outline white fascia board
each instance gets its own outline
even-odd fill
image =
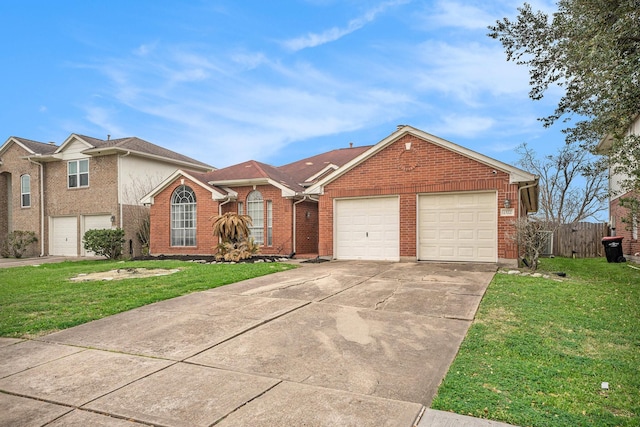
[[[68,145],[75,139],[86,145],[88,149],[91,148],[95,148],[90,144],[77,135],[72,133],[60,146],[54,153],[55,154],[61,153],[61,152],[65,150],[67,145]]]
[[[11,144],[14,143],[16,144],[32,155],[36,154],[26,146],[23,144],[18,140],[13,137],[10,137],[0,148],[0,154],[4,152],[6,148],[7,150]]]
[[[337,170],[338,166],[334,164],[329,164],[321,170],[312,176],[306,179],[305,182],[310,182],[314,181],[317,177],[321,176],[331,169],[333,170]]]
[[[141,198],[141,204],[154,204],[154,197],[159,193],[165,189],[179,177],[181,176],[190,180],[201,187],[208,191],[212,194],[212,199],[215,200],[222,199],[226,197],[226,195],[222,194],[199,180],[195,178],[186,172],[182,170],[177,170],[164,180],[155,188],[148,194]]]
[[[294,197],[296,194],[296,192],[290,188],[280,183],[269,178],[257,178],[253,179],[240,179],[236,180],[216,181],[210,181],[208,184],[223,188],[229,187],[261,185],[270,185],[280,189],[283,197]]]
[[[96,153],[111,154],[119,153],[128,154],[154,160],[160,161],[164,163],[174,164],[174,165],[187,168],[191,170],[206,172],[216,169],[209,166],[205,167],[199,164],[173,159],[162,156],[142,152],[134,150],[130,150],[120,147],[115,147],[99,148],[95,147],[83,151],[83,154],[92,155]]]

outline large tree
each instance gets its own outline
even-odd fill
[[[529,68],[531,90],[530,97],[535,100],[541,99],[551,86],[559,86],[564,92],[554,112],[540,119],[548,127],[560,120],[567,124],[565,130],[567,144],[579,143],[584,149],[593,151],[600,140],[607,135],[613,142],[607,154],[610,167],[617,174],[623,177],[623,193],[630,192],[631,196],[621,199],[621,203],[629,209],[630,217],[636,218],[639,212],[640,176],[640,137],[625,134],[631,123],[640,112],[640,0],[557,0],[557,12],[550,15],[533,9],[526,3],[518,9],[519,14],[514,21],[504,18],[489,28],[489,36],[499,40],[505,48],[507,59]]]
[[[504,46],[508,60],[528,67],[530,73],[531,99],[540,100],[551,86],[556,85],[563,89],[564,93],[553,113],[542,119],[545,125],[550,126],[558,120],[573,121],[565,130],[568,142],[579,142],[591,148],[606,134],[622,138],[631,121],[640,111],[640,0],[557,0],[558,11],[550,15],[540,11],[533,11],[530,5],[526,3],[518,9],[519,14],[514,22],[505,17],[490,28],[489,36],[499,40]]]

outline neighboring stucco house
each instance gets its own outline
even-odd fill
[[[140,254],[140,246],[136,237],[137,227],[136,221],[140,209],[147,209],[139,204],[139,198],[178,168],[186,167],[203,172],[214,169],[208,165],[135,137],[102,140],[82,135],[72,134],[60,145],[39,142],[17,137],[10,137],[0,148],[0,244],[6,244],[8,234],[15,230],[34,231],[39,239],[26,256],[49,255],[82,256],[87,255],[82,243],[84,232],[90,229],[124,227],[126,241],[125,254]]]
[[[625,190],[621,184],[626,177],[614,172],[615,167],[610,167],[609,172],[609,223],[613,235],[623,237],[622,246],[624,254],[627,258],[632,257],[640,257],[640,242],[638,238],[638,218],[634,218],[631,222],[623,222],[621,218],[627,218],[629,213],[628,210],[620,205],[620,199],[632,196],[631,192]],[[626,131],[626,135],[640,135],[640,115],[637,115]],[[609,135],[601,140],[597,148],[598,152],[603,154],[607,152],[613,142],[613,137]]]
[[[537,210],[538,194],[537,177],[529,173],[409,126],[399,126],[396,131],[375,145],[336,150],[280,167],[250,161],[204,174],[178,171],[147,196],[144,201],[151,204],[151,254],[210,254],[217,243],[211,234],[210,217],[233,210],[250,215],[254,222],[253,236],[262,244],[262,253],[311,253],[336,259],[466,261],[516,264],[519,250],[509,237],[514,231],[513,220]],[[190,213],[179,221],[174,220],[185,211]]]

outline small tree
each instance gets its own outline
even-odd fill
[[[122,250],[125,239],[124,238],[125,233],[123,229],[118,228],[116,229],[98,229],[88,230],[84,235],[83,241],[85,250],[91,251],[98,255],[104,256],[110,259],[118,259],[122,254]]]
[[[15,230],[9,234],[8,241],[8,245],[13,254],[16,258],[21,258],[30,245],[38,241],[35,232],[29,231]]]
[[[249,236],[252,222],[250,217],[246,215],[240,215],[236,213],[227,213],[222,215],[212,218],[213,234],[218,237],[219,241],[216,254],[216,259],[228,261],[238,261],[242,259],[247,259],[258,252],[259,248]]]
[[[532,217],[521,217],[513,222],[515,230],[514,234],[507,236],[517,244],[524,263],[534,272],[538,267],[539,259],[548,243],[548,235],[553,231],[549,224]]]

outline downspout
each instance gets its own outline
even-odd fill
[[[39,184],[40,192],[40,234],[41,250],[40,257],[44,257],[45,253],[44,242],[44,192],[43,188],[44,184],[44,172],[43,163],[33,161],[29,156],[29,159],[30,162],[38,165],[40,169],[40,180]]]
[[[122,169],[122,165],[121,160],[122,158],[130,155],[130,151],[127,151],[124,155],[118,156],[118,199],[120,223],[120,229],[124,229],[123,205],[122,196],[122,190],[123,192],[121,179]],[[137,199],[136,202],[137,205]]]
[[[297,238],[296,240],[297,232],[297,207],[296,205],[303,202],[309,198],[310,200],[310,196],[306,195],[304,195],[302,199],[298,201],[293,203],[293,237],[292,241],[293,245],[292,250],[293,253],[296,253],[297,249],[296,247],[297,245]]]
[[[219,203],[218,210],[218,216],[221,216],[222,214],[222,206],[226,204],[231,202],[233,200],[230,195],[227,195],[222,203],[218,202]]]

